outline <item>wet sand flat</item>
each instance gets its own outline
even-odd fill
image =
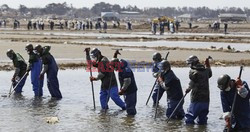
[[[38,44],[51,46],[51,52],[57,60],[59,64],[66,64],[71,63],[80,64],[86,62],[85,57],[84,48],[89,47],[93,48],[96,47],[100,49],[104,55],[111,59],[116,49],[122,49],[120,58],[121,58],[138,62],[152,62],[152,54],[157,51],[161,53],[164,57],[169,51],[170,53],[168,59],[173,62],[177,61],[183,63],[185,63],[186,58],[191,55],[197,55],[201,60],[205,60],[205,57],[212,56],[215,62],[217,61],[225,63],[230,63],[230,65],[240,65],[247,62],[248,63],[244,65],[249,65],[250,59],[250,54],[247,52],[234,52],[222,50],[213,50],[206,48],[192,48],[192,46],[189,48],[178,48],[178,44],[176,47],[171,47],[164,46],[155,46],[153,45],[149,46],[145,46],[141,45],[137,46],[126,45],[127,39],[117,38],[119,40],[123,41],[124,45],[117,45],[107,44],[111,41],[110,37],[104,37],[109,35],[92,32],[86,33],[84,37],[81,36],[83,33],[79,31],[74,32],[72,31],[67,31],[63,32],[57,31],[16,31],[9,30],[5,31],[1,31],[0,34],[0,64],[1,66],[5,65],[10,62],[6,55],[6,51],[10,48],[19,53],[27,60],[28,56],[24,48],[26,44],[31,43],[34,45]],[[100,40],[95,38],[99,36],[103,36]],[[129,40],[129,42],[135,42],[139,40]],[[121,34],[120,35],[124,36],[128,35],[127,33]],[[130,33],[129,35],[133,37],[133,33]],[[93,43],[88,43],[90,40]],[[137,32],[136,35],[141,34]],[[82,42],[75,42],[80,40]],[[107,43],[100,43],[104,41]],[[60,33],[65,35],[59,35]],[[87,41],[85,44],[84,41]],[[113,41],[117,39],[112,40]],[[151,42],[154,43],[154,41]]]

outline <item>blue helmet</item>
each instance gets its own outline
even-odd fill
[[[153,62],[154,61],[160,62],[162,59],[162,57],[160,53],[159,52],[155,52],[153,55],[152,60],[153,58]]]
[[[223,75],[222,75],[218,78],[217,83],[218,84],[217,87],[221,90],[225,90],[228,86],[228,84],[231,79],[229,75],[225,74]]]
[[[165,60],[162,60],[159,65],[160,66],[158,66],[160,71],[162,72],[167,71],[171,69],[171,65],[170,65],[169,61]]]

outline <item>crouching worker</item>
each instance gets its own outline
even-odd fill
[[[43,96],[43,89],[42,91],[43,84],[43,80],[40,80],[39,77],[40,74],[42,69],[42,62],[39,56],[39,55],[34,52],[33,45],[31,44],[27,44],[25,48],[25,49],[27,52],[29,56],[29,66],[28,64],[27,72],[31,71],[31,82],[33,86],[33,90],[36,97]]]
[[[12,60],[15,70],[15,72],[11,80],[13,85],[13,87],[17,87],[14,89],[16,94],[18,94],[22,92],[22,89],[25,83],[27,76],[26,72],[27,66],[27,64],[26,64],[24,59],[23,58],[19,53],[15,53],[12,49],[9,49],[6,54],[7,54],[8,57]],[[18,85],[19,80],[20,82]],[[23,80],[20,80],[21,79]]]
[[[250,132],[250,109],[249,102],[250,94],[248,85],[244,80],[243,82],[239,79],[235,80],[231,79],[229,75],[226,74],[221,76],[217,79],[218,87],[221,91],[220,93],[222,106],[224,118],[226,122],[226,126],[224,130],[226,132],[228,132],[228,129],[231,128],[230,131]],[[233,116],[230,115],[231,110],[233,105],[233,101],[235,97],[235,92],[237,92],[235,105],[234,107]],[[230,118],[232,118],[232,122],[230,122]]]
[[[167,94],[167,108],[166,115],[169,119],[170,117],[170,116],[182,98],[183,97],[183,93],[180,81],[179,79],[174,73],[171,69],[170,63],[166,60],[162,60],[159,66],[160,72],[160,76],[158,77],[158,81],[162,88],[166,90]],[[176,119],[183,119],[185,114],[183,108],[184,101],[182,101],[182,102],[178,108],[171,118]]]
[[[119,95],[118,94],[118,88],[116,78],[114,72],[109,65],[110,62],[109,62],[108,58],[102,55],[100,50],[96,48],[94,48],[91,52],[91,53],[89,56],[89,50],[87,49],[85,49],[88,62],[91,66],[90,56],[91,56],[95,62],[93,62],[93,66],[98,68],[98,73],[97,77],[90,77],[90,81],[96,81],[101,80],[102,84],[101,82],[100,98],[101,106],[103,110],[108,109],[108,101],[110,96],[115,103],[115,104],[122,108],[122,110],[124,110],[126,109],[125,104],[121,99]]]
[[[136,115],[137,111],[136,112],[137,94],[137,86],[135,80],[134,75],[132,71],[128,65],[127,61],[126,61],[122,59],[120,60],[116,58],[115,57],[112,61],[111,65],[113,65],[115,70],[118,71],[118,75],[120,84],[121,86],[120,90],[119,95],[124,95],[125,99],[126,109],[128,115]]]
[[[57,99],[61,99],[62,97],[59,87],[59,82],[57,77],[58,73],[58,67],[56,62],[53,56],[49,53],[51,47],[49,46],[41,47],[43,46],[37,45],[35,48],[36,51],[40,56],[42,58],[43,68],[39,76],[39,77],[42,81],[44,79],[44,75],[46,72],[47,76],[47,86],[52,97],[56,98]]]

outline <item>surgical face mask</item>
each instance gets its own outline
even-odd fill
[[[30,50],[26,50],[29,55],[31,52]]]
[[[38,55],[40,55],[40,53],[36,50],[34,50],[34,53]]]
[[[10,60],[13,60],[13,57],[9,57]]]
[[[162,69],[158,71],[161,73],[165,73],[165,70]]]
[[[160,73],[164,74],[168,72],[169,69],[164,69],[166,70],[161,69],[160,71],[159,69]]]
[[[227,92],[231,90],[231,87],[229,86],[223,91],[227,91]]]
[[[97,61],[97,57],[93,55],[91,55],[91,58],[96,61]]]
[[[9,59],[13,60],[14,56],[13,54],[9,54],[8,57]]]

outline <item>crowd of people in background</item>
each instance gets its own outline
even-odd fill
[[[0,20],[0,29],[2,27],[6,28],[6,24],[7,26],[6,21],[7,20]]]
[[[29,20],[26,22],[27,26],[27,30],[45,30],[46,28],[50,30],[58,29],[61,30],[99,30],[100,33],[107,33],[107,29],[110,28],[117,29],[115,28],[120,28],[120,22],[119,20],[115,21],[112,21],[112,25],[109,26],[107,21],[106,21],[102,19],[98,19],[94,21],[89,19],[85,19],[87,20],[47,20],[49,21],[41,20]],[[16,20],[14,20],[13,23],[13,29],[17,29],[21,27],[20,21]],[[132,20],[131,22],[130,20],[125,22],[126,26],[125,24],[127,30],[132,30]],[[6,24],[6,20],[2,20],[4,21],[0,21],[0,28],[2,27],[6,28],[7,22]],[[11,24],[10,27],[12,27]]]
[[[163,35],[165,31],[165,27],[170,33],[174,34],[172,33],[178,32],[180,26],[180,22],[177,20],[175,21],[165,21],[153,22],[149,23],[151,24],[151,30],[154,35],[157,33],[157,29],[159,25],[159,34],[162,35]]]
[[[221,28],[221,23],[217,21],[213,22],[215,23],[209,24],[209,29],[211,29],[215,32],[218,32]],[[224,24],[224,33],[227,34],[228,24],[226,21]]]
[[[107,33],[108,28],[114,28],[112,29],[120,28],[120,24],[121,25],[119,20],[115,21],[111,21],[112,25],[109,26],[107,21],[106,21],[102,19],[98,19],[94,21],[89,19],[85,19],[87,20],[47,20],[49,21],[41,20],[28,20],[27,23],[27,29],[30,30],[45,30],[46,27],[50,30],[58,29],[61,30],[93,30],[93,29],[97,30],[101,33]],[[176,20],[174,21],[159,21],[155,22],[155,21],[150,22],[151,30],[152,34],[157,34],[157,30],[159,30],[159,35],[163,35],[166,30],[171,33],[177,33],[180,27],[181,26],[180,21]],[[221,23],[217,21],[216,21],[211,24],[208,25],[208,28],[212,30],[214,32],[218,32],[221,28]],[[131,20],[127,20],[129,21],[125,21],[125,26],[127,30],[131,30],[133,29]],[[13,29],[17,29],[21,27],[20,21],[14,19],[13,24]],[[6,28],[7,24],[6,20],[0,20],[0,27]],[[190,29],[192,29],[197,27],[198,26],[193,26],[192,22],[190,21],[188,22],[187,22],[189,30]],[[224,22],[224,33],[227,34],[228,32],[228,23]]]

